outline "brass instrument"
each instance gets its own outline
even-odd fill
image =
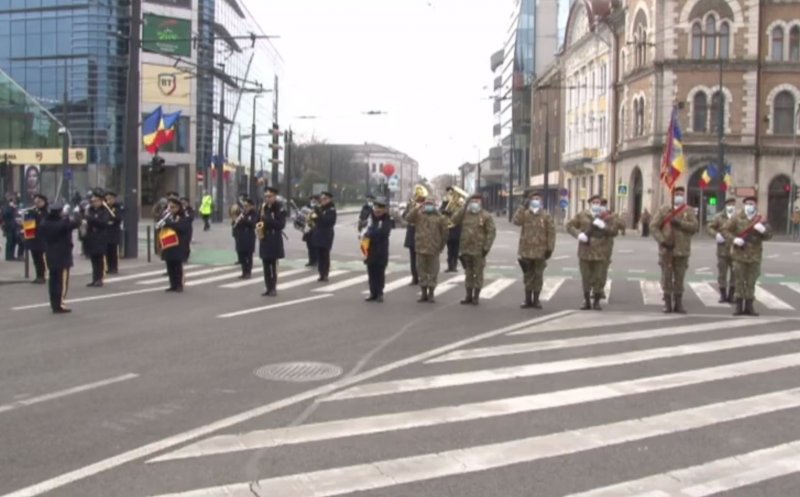
[[[109,205],[104,201],[103,200],[102,204],[104,208],[108,211],[111,217],[112,218],[116,218],[116,215]]]
[[[229,215],[231,219],[232,222],[235,222],[237,218],[239,218],[242,213],[242,208],[237,204],[235,204],[230,207],[229,211]]]
[[[159,230],[163,228],[166,222],[169,218],[171,216],[171,212],[167,211],[161,219],[157,222],[155,226],[155,230]]]
[[[452,186],[446,197],[447,202],[444,208],[445,213],[451,218],[461,209],[464,207],[468,195],[466,191],[457,186]],[[454,227],[453,221],[449,221],[448,226],[450,229]]]
[[[265,237],[265,225],[264,220],[266,216],[266,207],[267,207],[266,203],[262,206],[261,213],[261,218],[257,224],[256,222],[255,229],[256,235],[259,240],[263,240]]]
[[[425,199],[429,196],[429,192],[425,186],[421,184],[416,184],[414,190],[414,197],[410,201],[414,201],[418,199]]]

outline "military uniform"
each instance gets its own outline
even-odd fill
[[[45,255],[49,273],[49,298],[52,311],[57,314],[70,312],[65,306],[65,301],[69,285],[69,273],[73,263],[73,250],[72,231],[79,227],[78,221],[63,218],[57,203],[51,209],[44,221],[37,229],[37,236],[42,238],[45,248]]]
[[[45,243],[39,233],[39,229],[47,216],[48,209],[45,203],[45,207],[31,209],[25,215],[24,221],[33,221],[35,224],[34,238],[25,240],[25,247],[30,252],[35,271],[35,279],[32,283],[44,283],[47,270],[45,258]]]
[[[266,290],[263,296],[276,296],[277,278],[277,261],[285,257],[283,234],[285,227],[287,214],[282,205],[276,202],[272,206],[264,205],[261,212],[260,221],[264,223],[264,238],[260,240],[259,249],[259,254],[262,261]]]
[[[407,223],[406,232],[404,240],[404,248],[409,249],[410,265],[412,280],[411,285],[419,285],[419,278],[417,268],[415,244],[416,234],[414,223],[409,220],[411,214],[420,204],[412,200],[407,203],[403,216]]]
[[[729,220],[723,227],[724,236],[734,241],[731,253],[735,282],[736,315],[757,315],[753,308],[755,297],[755,285],[760,275],[763,252],[763,242],[771,239],[773,234],[771,227],[759,215],[749,218],[744,212],[740,212]],[[760,224],[765,232],[760,233],[756,227]]]
[[[603,268],[602,270],[601,277],[604,287],[606,282],[608,281],[608,275],[613,256],[613,251],[615,238],[611,237],[608,241]],[[625,222],[617,213],[610,212],[600,217],[602,218],[605,222],[615,227],[618,234],[624,232],[625,228]],[[606,300],[606,297],[604,289],[601,293],[601,298]]]
[[[659,243],[659,264],[661,268],[661,286],[664,294],[665,312],[673,312],[684,313],[682,298],[684,291],[684,281],[691,253],[691,244],[692,236],[699,231],[699,223],[693,208],[684,204],[676,208],[668,204],[660,208],[653,217],[650,228],[653,238]]]
[[[256,238],[255,231],[255,226],[258,221],[258,215],[254,209],[244,211],[234,222],[233,233],[235,241],[235,247],[242,270],[242,274],[241,278],[245,279],[251,277],[253,262],[253,256],[255,249]],[[190,239],[191,222],[189,219],[186,236]]]
[[[109,274],[114,274],[118,273],[118,268],[119,248],[121,233],[121,224],[123,220],[123,215],[122,210],[119,205],[115,204],[108,207],[113,214],[109,213],[109,217],[107,231],[107,248],[106,252],[107,270]]]
[[[584,298],[583,310],[593,309],[602,310],[599,304],[605,286],[604,273],[606,269],[611,242],[618,232],[618,228],[614,223],[604,221],[600,216],[596,216],[590,211],[584,211],[577,214],[567,225],[567,231],[574,237],[580,239],[582,234],[587,241],[579,241],[578,253]],[[594,303],[589,303],[592,298]]]
[[[453,216],[452,223],[461,227],[461,237],[459,243],[459,256],[465,271],[465,284],[467,295],[464,303],[478,304],[481,290],[484,282],[484,273],[486,262],[486,258],[491,249],[496,237],[496,230],[493,217],[482,208],[478,213],[469,212],[467,204]]]
[[[367,223],[365,237],[369,239],[369,245],[365,262],[368,274],[370,295],[367,301],[375,301],[382,302],[385,283],[385,273],[389,259],[389,241],[392,228],[392,223],[388,211],[381,216],[377,216],[373,210]]]
[[[336,209],[332,201],[324,206],[318,206],[315,211],[316,216],[315,227],[313,233],[313,244],[317,250],[318,262],[319,281],[327,281],[330,270],[330,253],[333,245],[334,237],[334,229],[337,219],[337,214]]]
[[[184,273],[183,262],[189,247],[189,231],[191,222],[184,212],[180,211],[177,215],[170,215],[164,223],[164,228],[170,228],[176,232],[178,239],[178,244],[170,248],[162,248],[161,257],[165,261],[170,285],[166,292],[182,292],[184,285]]]
[[[448,233],[448,221],[438,210],[428,213],[423,212],[423,207],[419,206],[412,209],[407,218],[409,222],[415,225],[414,245],[416,254],[417,272],[422,293],[420,302],[429,301],[434,302],[434,292],[437,282],[440,268],[439,257],[446,244]]]
[[[555,223],[552,217],[548,212],[541,208],[534,212],[528,208],[520,207],[516,212],[512,221],[514,225],[521,227],[518,251],[518,262],[523,271],[524,278],[525,298],[522,308],[541,308],[540,297],[543,285],[543,279],[548,260],[554,251],[556,238]]]
[[[709,236],[716,239],[717,247],[717,258],[718,284],[721,297],[720,303],[733,302],[735,290],[735,278],[733,272],[733,261],[731,252],[733,239],[725,235],[723,231],[725,225],[733,216],[729,216],[724,210],[716,215],[706,227],[706,231]]]
[[[105,258],[107,251],[108,240],[107,236],[108,222],[110,218],[108,210],[104,206],[97,207],[91,206],[86,210],[85,219],[88,226],[85,242],[86,255],[90,258],[92,267],[92,282],[87,286],[94,287],[102,287],[105,270]]]

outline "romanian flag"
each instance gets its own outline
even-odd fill
[[[703,189],[707,188],[716,177],[718,173],[716,166],[710,164],[703,173],[700,179],[699,184],[700,188]]]
[[[673,110],[661,167],[661,181],[672,191],[677,181],[686,168],[686,164],[682,146],[682,133],[679,125],[676,106]]]
[[[732,185],[731,167],[729,163],[724,169],[724,174],[722,182],[721,188],[723,192],[727,192]]]
[[[171,114],[164,114],[160,105],[155,111],[144,119],[142,125],[143,143],[147,151],[152,154],[156,154],[159,148],[173,140],[175,136],[175,127],[181,115],[181,111]]]

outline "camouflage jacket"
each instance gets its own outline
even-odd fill
[[[422,212],[422,207],[418,206],[408,212],[406,218],[408,222],[415,224],[415,247],[416,253],[427,255],[439,254],[446,245],[449,231],[447,218],[441,214],[438,210],[430,214]]]
[[[672,205],[665,205],[658,210],[654,216],[650,226],[652,236],[659,244],[659,255],[670,255],[674,257],[689,257],[691,253],[691,240],[693,235],[699,231],[699,223],[693,208],[687,205],[681,212],[665,223],[673,210]]]
[[[725,225],[731,218],[728,217],[725,211],[723,211],[714,216],[711,222],[709,222],[706,228],[706,231],[709,236],[715,239],[717,234],[721,234],[725,239],[725,243],[717,243],[717,257],[730,257],[733,239],[727,236],[722,232]]]
[[[489,253],[496,237],[496,230],[493,218],[489,213],[483,210],[476,214],[471,213],[467,211],[466,206],[461,209],[451,218],[454,225],[462,227],[459,248],[459,255],[484,256]]]
[[[551,215],[543,209],[534,214],[530,209],[524,208],[520,208],[516,212],[513,218],[513,224],[521,227],[518,252],[518,257],[522,259],[542,259],[546,258],[546,253],[552,254],[554,250],[556,237],[555,224]]]
[[[589,239],[588,243],[579,242],[578,249],[578,255],[580,260],[593,261],[603,261],[608,260],[614,238],[618,233],[618,225],[607,220],[602,218],[606,223],[605,229],[601,229],[593,224],[595,218],[590,211],[584,211],[579,213],[571,220],[567,223],[567,230],[572,236],[576,238],[583,232]]]
[[[733,246],[731,250],[731,256],[734,261],[750,263],[758,262],[762,262],[763,241],[771,239],[773,234],[772,229],[764,218],[760,221],[767,229],[763,235],[753,228],[743,237],[746,244],[742,247]],[[741,235],[754,222],[748,218],[744,212],[740,212],[727,221],[722,229],[723,235],[732,241]]]
[[[602,219],[607,223],[614,226],[617,234],[625,230],[626,226],[624,221],[621,216],[617,214],[612,212],[605,215]],[[608,260],[612,260],[614,243],[615,238],[611,237],[608,244],[606,256]]]

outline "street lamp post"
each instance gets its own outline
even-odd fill
[[[226,84],[223,77],[220,77],[220,89],[218,145],[215,164],[216,176],[216,193],[215,197],[216,211],[216,217],[215,221],[222,222],[224,218],[224,187],[223,176],[225,157],[224,159],[225,125],[225,88]],[[223,76],[225,71],[225,64],[219,64],[218,67],[222,70]]]
[[[793,126],[792,155],[792,173],[790,179],[790,195],[788,205],[787,228],[786,233],[791,235],[793,208],[798,194],[796,177],[797,157],[797,144],[798,126],[800,126],[800,102],[798,102],[794,113],[792,122]]]
[[[140,170],[139,163],[139,115],[140,77],[139,73],[140,53],[142,0],[132,0],[130,4],[130,12],[131,16],[128,46],[128,73],[126,97],[125,163],[124,178],[124,257],[129,258],[138,258],[139,191]]]
[[[251,146],[250,163],[249,186],[249,194],[251,199],[255,199],[257,195],[256,187],[255,174],[256,144],[256,107],[257,101],[261,96],[260,92],[254,95],[253,102],[253,109],[251,131]]]

